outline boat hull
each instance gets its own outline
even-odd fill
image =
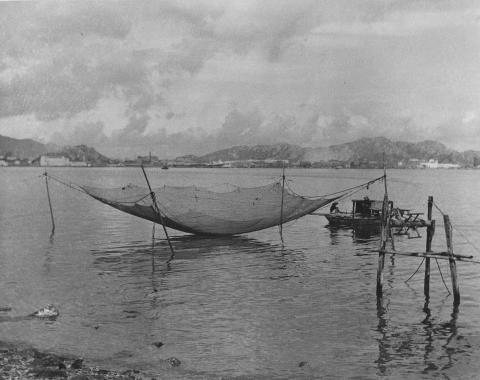
[[[381,226],[381,219],[376,217],[357,216],[357,215],[354,216],[350,213],[335,213],[331,214],[326,214],[325,216],[331,226],[353,227],[378,228]]]

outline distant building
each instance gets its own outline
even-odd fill
[[[460,168],[460,165],[456,164],[448,163],[439,163],[438,160],[432,159],[431,158],[428,162],[424,162],[420,163],[420,166],[426,168],[434,169],[443,168],[451,169],[452,168]]]
[[[71,166],[71,163],[69,158],[62,155],[50,154],[46,154],[48,155],[44,155],[40,156],[39,165],[42,166]]]

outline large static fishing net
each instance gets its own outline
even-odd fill
[[[339,196],[310,198],[298,195],[288,189],[283,187],[281,183],[277,182],[269,185],[251,188],[241,188],[228,192],[215,192],[204,188],[192,186],[184,187],[163,186],[152,190],[157,202],[159,213],[155,211],[154,203],[149,189],[131,185],[114,189],[104,189],[85,186],[80,186],[87,194],[100,201],[127,213],[162,224],[168,227],[189,233],[205,235],[232,235],[261,230],[297,219],[318,209],[335,200]]]

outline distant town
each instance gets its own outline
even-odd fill
[[[44,144],[28,139],[20,140],[0,135],[0,167],[134,167],[142,165],[166,169],[171,168],[276,168],[287,167],[310,168],[332,168],[336,169],[349,168],[371,169],[387,167],[401,169],[445,169],[480,168],[480,151],[471,150],[463,152],[457,152],[438,142],[428,140],[416,143],[402,142],[395,142],[382,137],[364,138],[348,143],[326,147],[309,148],[285,143],[266,145],[244,146],[235,146],[199,156],[190,154],[174,158],[161,158],[152,152],[145,155],[139,155],[135,158],[113,159],[106,156],[86,145],[66,146],[62,147]]]
[[[71,160],[68,156],[57,153],[48,153],[32,159],[0,155],[0,167],[12,166],[23,167],[27,166],[50,167],[137,167],[141,165],[166,169],[170,167],[181,168],[277,168],[283,167],[316,168],[333,168],[337,169],[348,168],[383,168],[383,162],[374,160],[357,160],[348,162],[336,160],[320,161],[311,162],[306,160],[294,161],[286,159],[257,159],[235,160],[219,160],[208,162],[201,162],[198,157],[191,155],[179,157],[172,159],[159,159],[156,155],[139,156],[135,159],[118,160],[110,159],[106,162],[100,161],[93,161],[85,159],[79,160]],[[464,166],[453,163],[439,163],[437,159],[422,160],[413,158],[393,163],[389,159],[387,167],[391,168],[406,169],[458,169]],[[480,168],[480,159],[474,159],[473,165],[467,167],[474,168]]]

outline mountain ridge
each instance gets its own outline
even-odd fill
[[[384,153],[388,165],[395,167],[398,162],[413,160],[437,160],[441,163],[455,163],[464,166],[477,166],[480,162],[480,151],[472,150],[461,152],[451,149],[438,141],[426,140],[419,142],[393,141],[385,137],[378,137],[370,138],[364,137],[351,142],[323,147],[307,147],[286,143],[282,143],[267,145],[257,145],[251,146],[241,145],[223,149],[199,156],[189,155],[178,157],[194,163],[205,164],[221,161],[260,160],[287,160],[291,163],[308,162],[342,162],[347,163],[382,162]],[[59,147],[53,144],[44,144],[31,139],[17,139],[0,135],[0,156],[23,156],[23,158],[34,158],[47,153],[56,153],[65,155],[73,161],[85,161],[100,165],[106,164],[114,161],[98,152],[94,148],[83,145]]]

